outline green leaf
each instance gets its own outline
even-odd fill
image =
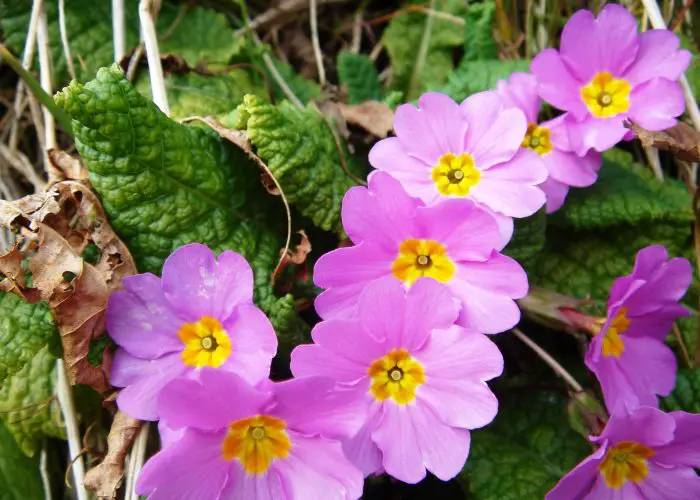
[[[256,96],[248,95],[238,110],[238,119],[234,127],[246,130],[251,141],[257,149],[257,153],[266,163],[281,186],[290,204],[294,205],[318,227],[340,233],[342,229],[340,218],[341,201],[346,191],[355,184],[342,168],[340,154],[329,123],[312,107],[300,110],[288,102],[283,102],[276,106],[264,102]]]
[[[668,178],[662,184],[643,166],[633,162],[630,154],[615,150],[604,154],[604,162],[598,182],[589,188],[572,190],[563,208],[549,218],[545,248],[529,269],[530,282],[534,285],[582,298],[589,296],[598,303],[592,312],[602,313],[609,288],[616,277],[632,272],[636,252],[652,243],[666,246],[671,256],[687,256],[690,251],[691,198],[686,189],[677,181]]]
[[[508,398],[501,398],[499,412],[495,421],[484,429],[473,431],[470,456],[464,469],[459,478],[476,500],[530,500],[543,497],[556,483],[565,474],[592,450],[585,439],[569,427],[564,398],[555,393],[522,394],[518,396],[509,392]]]
[[[185,74],[170,74],[164,79],[170,107],[171,117],[176,120],[191,116],[215,115],[229,112],[234,109],[242,102],[244,95],[263,93],[258,95],[264,96],[264,87],[256,84],[249,73],[241,69],[234,69],[227,73],[214,76],[205,76],[192,71]],[[142,72],[136,83],[136,89],[147,98],[151,97],[150,79],[148,73]]]
[[[65,2],[65,12],[66,32],[77,77],[81,82],[92,77],[100,67],[114,60],[110,2],[94,2],[90,0],[71,0]],[[32,3],[25,0],[3,0],[4,8],[0,6],[0,25],[5,35],[5,42],[15,53],[22,54],[26,38]],[[46,1],[45,5],[49,26],[49,39],[53,64],[53,74],[54,84],[58,85],[70,79],[66,60],[60,36],[58,21],[58,1]],[[135,46],[139,40],[137,3],[133,2],[125,2],[126,28],[125,32],[127,48]],[[38,68],[38,58],[35,56],[35,67]]]
[[[668,411],[683,411],[691,413],[700,413],[700,369],[682,369],[678,371],[676,379],[676,385],[672,393],[667,397],[662,399],[661,404],[662,408]]]
[[[19,446],[26,455],[33,456],[44,436],[65,438],[56,402],[51,400],[55,393],[54,386],[56,375],[56,358],[49,353],[48,346],[44,346],[18,371],[12,376],[6,379],[0,391],[0,418]]]
[[[84,85],[74,82],[56,95],[56,101],[72,116],[77,148],[90,173],[90,180],[101,198],[113,228],[129,247],[140,270],[159,273],[164,259],[178,247],[191,242],[202,242],[217,252],[228,249],[235,250],[247,258],[255,272],[256,302],[268,312],[278,300],[272,293],[271,275],[279,257],[282,238],[264,219],[277,212],[282,220],[283,208],[278,198],[269,196],[261,185],[259,170],[243,153],[209,129],[182,125],[168,118],[151,102],[138,93],[116,65],[99,71],[96,79]],[[287,325],[277,322],[278,335],[285,336]]]
[[[468,9],[466,14],[465,35],[465,52],[462,61],[491,60],[498,60],[499,52],[493,35],[494,25],[494,17],[496,10],[496,5],[492,0],[487,2],[471,5]]]
[[[495,60],[481,60],[477,61],[465,61],[450,75],[449,80],[439,91],[449,95],[458,102],[475,93],[495,88],[498,80],[507,79],[514,72],[525,72],[529,71],[530,60],[511,60],[507,61]]]
[[[0,500],[38,500],[44,498],[41,477],[39,471],[39,462],[38,457],[34,458],[27,457],[17,445],[9,431],[0,422]]]
[[[369,100],[381,101],[383,93],[378,74],[373,62],[368,56],[347,51],[343,51],[338,54],[337,63],[338,78],[341,85],[347,86],[348,94],[348,102],[351,104],[357,104]]]
[[[512,239],[505,248],[503,253],[517,260],[522,263],[526,263],[535,257],[544,247],[546,234],[547,218],[544,208],[529,217],[514,220],[514,233]]]
[[[46,303],[29,304],[14,294],[0,292],[0,388],[2,388],[6,380],[22,369],[26,363],[30,362],[40,349],[47,345],[52,336],[58,335],[52,316]]]
[[[425,12],[403,12],[392,18],[382,36],[382,41],[390,56],[392,67],[392,89],[404,91],[407,100],[415,99],[422,93],[428,90],[437,88],[443,84],[454,68],[454,50],[464,45],[464,31],[457,23],[435,16],[433,17],[426,57],[420,73],[417,88],[409,89],[412,76],[420,55],[420,48],[428,17]],[[459,17],[463,16],[467,9],[465,0],[445,0],[438,3],[436,10]],[[425,5],[421,0],[410,0],[407,5]]]

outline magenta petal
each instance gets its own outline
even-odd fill
[[[700,496],[700,476],[691,468],[680,467],[672,468],[668,468],[657,465],[653,459],[648,465],[648,476],[636,485],[645,499],[674,500],[697,500]]]
[[[676,117],[682,114],[685,109],[685,103],[682,90],[678,83],[662,78],[655,78],[635,88],[630,95],[630,108],[629,115],[635,122],[644,128],[651,130],[662,130],[671,127],[676,124]]]
[[[320,375],[326,375],[339,382],[346,383],[355,383],[367,376],[367,365],[360,364],[340,356],[320,345],[300,345],[295,348],[291,355],[291,369],[295,377],[302,377]],[[328,323],[329,328],[336,326],[340,321],[334,320],[320,324]]]
[[[448,481],[457,475],[463,468],[468,456],[470,447],[470,434],[468,430],[454,428],[444,424],[441,420],[436,418],[431,410],[418,405],[408,407],[415,430],[415,434],[425,467],[437,477],[443,481]]]
[[[276,403],[271,413],[285,421],[290,429],[305,435],[319,435],[334,439],[343,439],[351,437],[358,432],[365,420],[367,408],[365,400],[365,392],[350,388],[338,388],[332,379],[325,377],[303,377],[273,384],[273,390]]]
[[[204,245],[193,243],[180,248],[167,258],[163,267],[163,292],[169,302],[190,321],[198,321],[204,314],[224,321],[238,304],[252,304],[253,282],[252,269],[242,256],[230,251],[223,252],[217,259],[212,251]]]
[[[563,183],[556,181],[550,177],[538,187],[545,193],[547,199],[546,208],[547,214],[552,213],[560,209],[564,203],[569,190],[569,186]]]
[[[520,311],[516,303],[511,297],[482,288],[463,279],[453,278],[449,285],[450,288],[461,301],[463,306],[458,323],[469,330],[484,333],[499,333],[509,329],[516,325],[520,319]]]
[[[536,79],[533,74],[517,72],[512,73],[508,81],[500,80],[497,84],[497,91],[499,95],[503,100],[506,107],[516,107],[523,111],[529,123],[537,123],[539,111],[541,106],[541,100],[538,94],[538,85]]]
[[[656,77],[661,77],[674,81],[678,80],[682,74],[689,66],[691,59],[691,53],[686,50],[679,50],[680,40],[673,32],[662,29],[652,29],[639,34],[639,50],[635,61],[624,74],[624,78],[633,85],[638,85]]]
[[[512,298],[522,298],[528,293],[528,284],[527,275],[521,266],[513,259],[495,251],[487,262],[460,262],[458,272],[459,278],[481,288],[497,293],[506,295]]]
[[[509,161],[493,166],[481,174],[483,179],[508,181],[519,182],[530,185],[537,185],[544,181],[548,176],[548,172],[541,156],[529,149],[520,148],[515,156]]]
[[[407,350],[412,351],[422,346],[433,330],[447,328],[453,325],[458,317],[461,306],[459,301],[446,286],[430,278],[419,278],[407,292],[406,303],[405,321],[403,330],[400,334],[398,345]],[[390,315],[396,312],[385,311],[385,314]]]
[[[182,439],[165,448],[148,460],[141,472],[136,483],[136,492],[140,495],[148,495],[149,500],[171,500],[175,499],[202,500],[210,500],[218,498],[228,478],[231,465],[222,459],[220,448],[226,432],[208,433],[189,428]]]
[[[508,108],[500,111],[495,121],[490,123],[490,127],[483,131],[483,135],[469,134],[467,149],[472,155],[478,169],[485,170],[495,165],[511,160],[519,150],[527,129],[527,120],[523,112],[516,108]]]
[[[187,429],[187,428],[174,429],[168,426],[164,420],[159,420],[157,426],[158,424],[158,431],[160,439],[161,448],[165,448],[178,441],[183,437]]]
[[[470,200],[460,199],[449,199],[429,207],[418,208],[416,222],[420,236],[424,238],[434,240],[446,246],[449,257],[458,260],[486,260],[494,249],[501,249],[502,239],[497,222],[493,215],[488,209],[478,206]]]
[[[278,500],[292,498],[287,496],[285,492],[274,462],[267,473],[253,475],[246,473],[238,461],[233,461],[231,467],[229,479],[225,487],[219,500],[246,500],[250,499],[261,500]]]
[[[568,66],[563,61],[557,49],[545,49],[534,58],[531,64],[531,70],[537,79],[540,95],[544,100],[560,110],[568,111],[579,120],[585,118],[589,113],[580,96],[580,89],[585,83],[578,80],[572,75]]]
[[[398,247],[394,253],[390,253],[373,241],[365,241],[355,246],[337,249],[320,256],[314,268],[314,281],[317,286],[325,288],[356,284],[360,282],[368,282],[391,274],[391,265],[395,258]]]
[[[353,466],[343,454],[341,446],[338,442],[319,438],[312,438],[291,434],[292,445],[289,456],[283,460],[276,461],[273,466],[277,472],[282,483],[286,494],[284,498],[291,500],[321,499],[334,498],[345,500],[356,500],[362,495],[363,485],[363,477],[360,471]],[[276,500],[283,497],[277,497],[269,500]]]
[[[367,285],[359,298],[359,320],[362,328],[378,340],[397,348],[401,346],[406,314],[406,290],[403,283],[392,277],[388,277],[373,282]],[[423,332],[423,341],[430,332]]]
[[[226,371],[207,367],[202,369],[199,374],[200,381],[182,379],[173,381],[162,390],[158,399],[158,407],[161,418],[166,421],[169,427],[176,429],[187,426],[207,430],[216,430],[226,427],[228,423],[257,414],[270,397],[268,393],[257,390],[239,376]]]
[[[679,466],[691,468],[700,468],[700,414],[694,414],[678,411],[669,414],[674,420],[676,425],[674,435],[674,440],[670,443],[655,449],[654,462],[669,466]]]
[[[492,125],[497,119],[503,108],[504,102],[496,91],[485,91],[473,94],[465,99],[460,105],[460,107],[467,118],[469,125],[466,144],[467,149],[481,138],[487,134]]]
[[[240,305],[235,310],[231,319],[224,325],[232,340],[232,348],[230,357],[218,368],[236,373],[250,383],[255,384],[269,376],[270,364],[277,351],[277,337],[271,322],[263,312],[254,305]]]
[[[426,375],[427,381],[417,390],[417,400],[428,405],[434,412],[437,418],[446,425],[467,429],[473,429],[480,428],[492,422],[498,411],[498,401],[496,397],[484,382],[469,380],[457,380],[430,376],[431,369],[428,365]]]
[[[426,472],[411,413],[411,405],[401,406],[391,403],[383,404],[384,414],[381,420],[372,434],[372,438],[382,452],[383,456],[382,464],[386,472],[390,475],[401,481],[411,484],[417,483],[425,477]]]
[[[612,489],[608,487],[602,475],[603,474],[598,474],[597,478],[588,496],[583,497],[581,500],[650,500],[640,492],[637,484],[630,481],[625,482],[620,489]],[[577,497],[575,500],[579,500]]]
[[[591,149],[599,152],[603,152],[611,148],[623,139],[628,131],[623,124],[623,117],[616,117],[604,119],[600,119],[590,116],[579,122],[571,120],[567,122],[570,144],[573,151],[580,156],[584,156]]]
[[[545,500],[581,500],[588,499],[588,494],[599,474],[598,468],[607,450],[607,444],[605,443],[601,447],[579,464],[560,480],[554,488],[546,495]]]
[[[353,438],[342,442],[343,450],[348,459],[366,476],[376,473],[382,468],[382,453],[372,439],[372,433],[378,422],[381,412],[382,404],[374,399],[369,405],[365,424]]]
[[[457,154],[464,151],[466,137],[468,126],[466,118],[459,106],[448,95],[435,92],[429,92],[422,95],[419,99],[418,105],[425,120],[433,133],[434,140],[441,151]]]
[[[633,271],[633,276],[637,279],[649,280],[654,274],[668,259],[668,251],[663,245],[650,245],[638,251],[635,260],[635,265]]]
[[[349,361],[360,370],[361,375],[366,375],[366,369],[373,361],[385,354],[385,349],[381,341],[371,336],[367,331],[362,328],[357,320],[331,320],[318,323],[312,330],[312,337],[315,343],[327,351],[326,357],[335,358],[341,358]],[[311,347],[302,345],[301,347]]]
[[[342,215],[343,225],[347,233],[353,242],[357,244],[367,240],[381,244],[387,251],[395,252],[399,243],[410,236],[414,232],[412,222],[419,203],[405,192],[400,183],[385,172],[376,172],[369,176],[369,189],[361,187],[356,187],[349,189],[343,200]],[[431,173],[427,172],[425,177],[429,178]]]
[[[584,157],[580,157],[572,152],[560,151],[555,149],[549,154],[543,157],[543,159],[551,178],[559,182],[570,186],[579,187],[586,187],[591,185],[596,182],[601,164],[602,160],[600,154],[594,151],[589,151]]]
[[[544,193],[537,187],[517,182],[491,179],[485,174],[479,183],[472,188],[472,195],[475,200],[487,206],[491,209],[510,217],[522,218],[532,215],[544,205],[546,201]]]
[[[110,337],[121,347],[136,356],[147,358],[155,358],[171,352],[182,350],[183,346],[176,333],[184,322],[171,308],[170,304],[164,299],[160,278],[148,273],[125,277],[123,281],[125,291],[118,291],[110,296],[106,317],[106,322]]]
[[[349,285],[335,287],[327,290],[322,293],[315,299],[314,306],[317,313],[323,320],[340,319],[351,319],[357,317],[357,307],[358,303],[357,299],[366,286],[367,282],[360,282]]]
[[[670,443],[673,439],[676,424],[672,416],[656,408],[650,407],[640,407],[629,412],[612,415],[603,432],[595,441],[608,439],[612,445],[625,441],[632,441],[653,448],[659,447]]]
[[[406,191],[428,203],[434,201],[440,196],[431,177],[432,168],[436,165],[427,163],[408,154],[397,137],[391,137],[379,141],[370,150],[368,158],[371,165],[375,168],[389,174],[394,178],[398,180]]]

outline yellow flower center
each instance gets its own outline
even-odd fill
[[[464,153],[458,156],[448,153],[441,156],[437,166],[432,169],[432,179],[435,183],[439,192],[444,195],[467,196],[471,187],[475,186],[480,180],[481,172],[475,168],[475,164],[471,155]]]
[[[622,307],[610,323],[603,339],[602,352],[604,356],[609,357],[609,356],[620,357],[624,350],[624,343],[621,336],[629,327],[631,322],[627,316],[628,308]]]
[[[184,346],[181,356],[182,361],[187,365],[199,368],[206,366],[219,367],[231,355],[231,341],[229,336],[217,320],[208,316],[202,316],[198,322],[183,324],[179,330],[178,335]]]
[[[277,418],[264,415],[259,415],[243,419],[231,423],[222,445],[222,455],[225,460],[237,459],[242,465],[248,474],[262,474],[266,472],[274,459],[283,459],[287,457],[291,448],[291,442],[286,430],[286,422]]]
[[[535,123],[529,123],[527,130],[526,135],[521,145],[521,147],[530,149],[543,156],[549,153],[553,150],[550,140],[551,133],[549,129],[545,127],[540,127]]]
[[[650,448],[640,444],[632,442],[621,442],[608,450],[599,468],[608,487],[614,489],[618,489],[622,487],[626,481],[639,482],[646,478],[648,471],[647,459],[654,455],[654,451]]]
[[[392,265],[392,273],[394,277],[411,285],[418,277],[427,276],[442,282],[447,282],[453,277],[456,267],[447,255],[445,246],[431,240],[409,239],[402,242],[399,247],[399,253]]]
[[[589,110],[594,116],[602,118],[612,117],[625,112],[629,109],[630,105],[629,99],[631,90],[631,86],[626,80],[614,78],[611,73],[604,71],[596,74],[589,84],[580,89],[582,98]]]
[[[417,387],[425,382],[425,376],[423,367],[418,361],[412,358],[405,349],[396,349],[391,351],[385,356],[373,362],[367,372],[372,377],[370,392],[378,401],[384,401],[390,398],[396,403],[400,405],[408,404],[414,400]]]

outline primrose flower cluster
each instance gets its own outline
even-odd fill
[[[429,93],[397,109],[394,124],[396,136],[379,141],[368,154],[373,168],[366,187],[352,187],[343,199],[342,224],[352,244],[320,256],[314,268],[314,283],[323,290],[314,303],[321,320],[312,330],[313,344],[299,346],[291,353],[292,380],[269,381],[270,366],[278,345],[270,320],[253,304],[253,272],[242,256],[228,250],[218,255],[196,242],[179,248],[165,261],[161,279],[149,273],[124,278],[124,290],[111,296],[106,325],[118,347],[112,366],[112,383],[122,389],[117,399],[118,408],[137,419],[159,421],[162,449],[146,463],[135,488],[150,499],[358,499],[366,476],[385,472],[404,482],[417,483],[429,472],[446,481],[462,470],[470,450],[470,431],[489,424],[498,412],[498,401],[486,383],[503,373],[503,356],[487,335],[507,331],[521,320],[516,300],[528,294],[528,276],[517,262],[501,253],[513,235],[513,219],[530,216],[546,205],[549,212],[561,208],[569,188],[591,186],[601,165],[600,152],[627,137],[621,121],[629,117],[649,129],[667,128],[684,109],[676,80],[690,60],[672,33],[656,31],[638,35],[631,13],[611,4],[595,19],[588,10],[576,13],[563,31],[561,51],[546,50],[532,61],[533,74],[515,74],[492,91],[475,94],[458,104],[443,94]],[[675,357],[662,341],[675,318],[687,312],[677,303],[689,285],[688,261],[667,258],[664,248],[651,247],[640,252],[633,274],[617,280],[611,291],[608,318],[591,343],[585,362],[600,380],[611,417],[605,431],[593,440],[600,448],[551,491],[550,498],[612,498],[622,487],[641,492],[636,498],[688,498],[699,491],[688,473],[700,463],[696,415],[658,411],[656,396],[670,393],[675,379]],[[537,121],[542,99],[566,112],[553,120]],[[677,496],[647,496],[675,480]]]

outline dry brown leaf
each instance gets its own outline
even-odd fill
[[[50,162],[52,178],[55,182],[66,180],[88,180],[88,171],[83,165],[79,158],[74,157],[62,150],[58,149],[51,149],[47,152]]]
[[[91,341],[105,334],[104,317],[110,293],[121,288],[121,281],[124,276],[136,273],[136,267],[128,250],[109,226],[101,204],[86,181],[64,181],[56,184],[44,193],[27,197],[12,203],[0,202],[0,225],[17,230],[19,234],[18,244],[5,256],[0,257],[0,267],[5,278],[0,284],[0,288],[16,293],[32,303],[41,300],[47,301],[53,313],[61,336],[68,378],[72,384],[88,384],[101,393],[109,390],[108,376],[111,358],[108,350],[101,366],[93,367],[87,358]],[[94,266],[84,261],[81,256],[88,244],[94,244],[101,253]],[[32,287],[25,286],[24,271],[20,265],[24,258],[28,259],[28,268],[32,276]]]
[[[360,127],[369,133],[379,138],[385,138],[393,128],[394,113],[388,105],[382,102],[376,101],[366,101],[359,104],[351,105],[339,103],[338,106],[341,113],[347,123]]]
[[[124,474],[124,464],[125,458],[131,447],[141,426],[141,422],[121,412],[117,412],[114,419],[107,439],[108,449],[106,456],[101,463],[87,472],[84,481],[85,487],[96,494],[97,498],[104,499],[114,499],[123,480]]]
[[[282,258],[280,264],[273,274],[273,283],[276,277],[286,268],[291,265],[299,265],[304,264],[310,251],[311,253],[312,247],[309,238],[304,230],[301,230],[297,233],[301,235],[301,240],[294,250],[287,250],[286,252],[282,251],[281,256]]]
[[[640,140],[644,147],[655,147],[662,150],[670,151],[674,156],[680,160],[690,162],[696,162],[700,161],[700,133],[688,124],[680,121],[674,126],[668,129],[660,131],[650,131],[643,128],[629,119],[624,124],[633,131]]]

